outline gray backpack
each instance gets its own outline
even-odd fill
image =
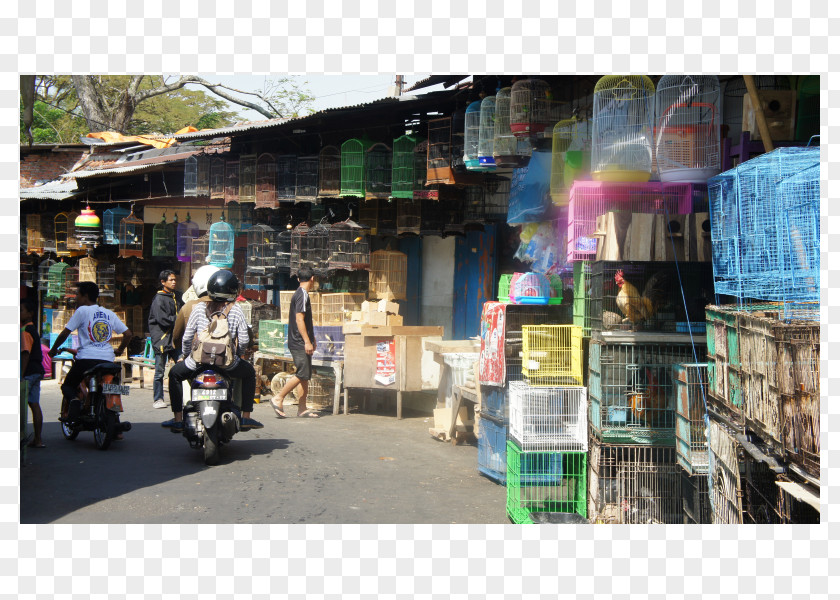
[[[202,365],[207,365],[219,368],[227,368],[232,365],[236,357],[237,343],[236,336],[232,335],[229,328],[228,315],[234,304],[229,302],[223,310],[207,315],[210,324],[207,329],[196,335],[193,339],[191,356],[196,363]]]

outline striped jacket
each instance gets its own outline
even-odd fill
[[[186,356],[185,363],[188,368],[195,369],[197,366],[191,355],[193,339],[195,335],[206,330],[210,324],[205,310],[206,306],[201,303],[194,307],[191,313],[184,332],[182,343],[182,353]],[[244,353],[249,344],[248,327],[244,314],[240,308],[234,304],[228,314],[228,326],[232,336],[237,339],[238,351],[231,368],[235,367],[240,359],[238,355]]]

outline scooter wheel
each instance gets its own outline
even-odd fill
[[[204,461],[206,465],[211,466],[218,464],[220,456],[219,445],[219,426],[218,421],[214,426],[208,429],[205,429],[204,436]]]

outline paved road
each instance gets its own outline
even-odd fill
[[[170,410],[152,409],[151,391],[133,386],[124,403],[124,419],[132,422],[133,429],[104,453],[95,448],[92,432],[84,432],[73,442],[64,439],[57,424],[61,393],[54,381],[42,382],[45,449],[29,449],[21,477],[21,523],[506,523],[505,489],[476,472],[477,447],[468,445],[453,446],[433,440],[428,433],[432,417],[409,412],[403,420],[397,420],[392,406],[387,414],[324,415],[321,419],[276,419],[267,399],[255,406],[254,417],[266,424],[264,429],[238,434],[230,444],[222,447],[221,463],[213,468],[204,466],[201,451],[191,449],[183,436],[174,434],[158,424],[171,416]]]

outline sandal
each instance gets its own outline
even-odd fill
[[[273,397],[269,402],[275,413],[278,418],[283,419],[287,418],[287,417],[282,409],[282,400],[279,408],[274,402]]]
[[[320,418],[320,415],[316,412],[314,412],[310,410],[306,410],[303,412],[297,415],[300,419],[300,417],[315,418]]]

